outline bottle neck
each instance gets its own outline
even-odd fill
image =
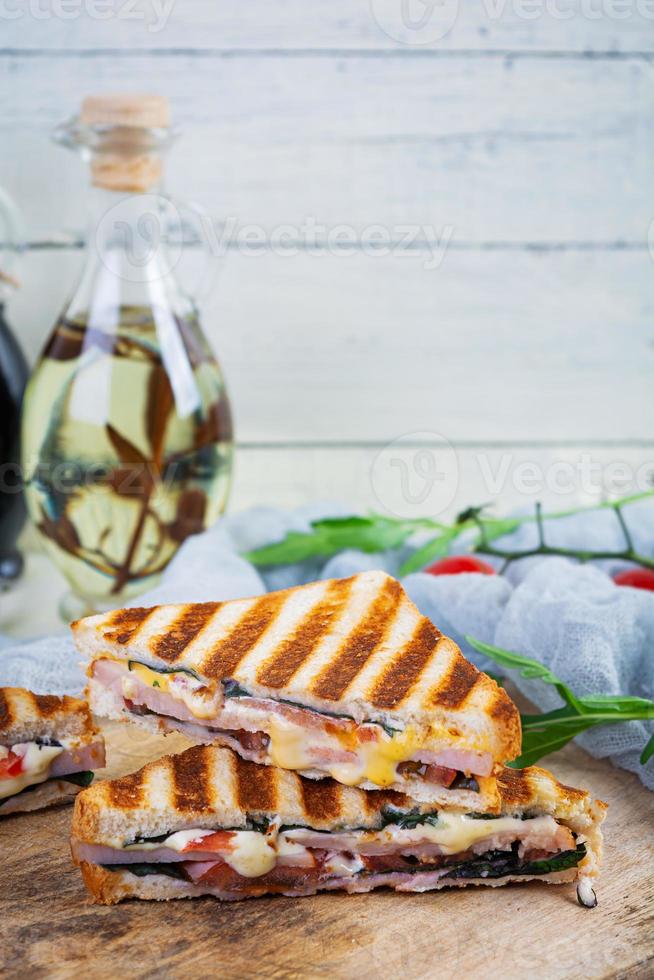
[[[169,308],[188,316],[194,305],[180,290],[174,276],[174,270],[181,253],[181,244],[176,228],[176,213],[168,198],[161,193],[160,185],[156,185],[148,193],[131,193],[94,186],[89,190],[86,259],[81,277],[68,310],[69,317],[81,316],[93,326],[104,329],[108,323],[120,321],[121,310],[128,307],[146,309]]]
[[[167,201],[159,184],[147,192],[131,193],[93,185],[89,189],[87,207],[87,241],[99,251],[106,249],[130,249],[134,250],[155,244],[164,238],[164,220]]]
[[[119,145],[108,139],[105,144],[92,151],[90,163],[92,185],[107,190],[128,193],[144,193],[151,192],[160,185],[163,171],[160,151],[134,140],[133,145]]]

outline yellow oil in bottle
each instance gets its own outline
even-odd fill
[[[165,309],[121,305],[107,328],[87,315],[58,321],[28,386],[23,418],[23,461],[28,509],[50,555],[90,609],[117,604],[152,585],[183,540],[214,522],[225,506],[229,490],[233,451],[231,413],[220,368],[208,349],[195,315],[180,317]]]

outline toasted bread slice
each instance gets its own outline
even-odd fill
[[[311,781],[291,772],[246,762],[228,749],[198,745],[176,756],[165,757],[124,778],[100,783],[82,792],[76,800],[72,826],[73,852],[94,900],[109,904],[130,897],[161,899],[209,894],[228,900],[275,892],[292,895],[312,894],[318,890],[336,888],[354,892],[387,885],[401,891],[419,891],[465,884],[498,884],[535,878],[552,884],[598,874],[601,854],[601,824],[607,807],[584,791],[568,788],[543,769],[505,770],[498,780],[502,796],[502,815],[480,818],[445,809],[436,813],[394,792],[363,791],[331,780]],[[326,849],[356,849],[356,841],[378,841],[377,854],[395,853],[402,844],[413,854],[439,839],[441,824],[445,829],[443,848],[451,871],[428,863],[385,874],[366,867],[353,873],[320,879],[274,882],[268,877],[231,877],[229,884],[191,874],[185,881],[179,871],[187,866],[178,862],[176,877],[166,876],[167,865],[147,862],[171,860],[151,850],[144,851],[143,864],[124,864],[136,841],[161,840],[177,832],[230,830],[226,837],[262,836],[261,823],[273,821],[280,835],[308,834],[308,846]],[[523,840],[541,860],[542,834],[563,833],[562,869],[554,863],[539,874],[533,862],[520,867],[515,856],[517,843]],[[409,839],[412,834],[427,833],[420,847]],[[497,874],[493,869],[504,853],[508,864]],[[95,850],[105,863],[89,860]],[[569,846],[580,848],[571,860]],[[462,852],[458,860],[456,841],[460,839]],[[465,866],[474,856],[479,863]],[[465,839],[473,832],[474,845]],[[165,841],[148,847],[166,847]],[[202,854],[195,860],[208,861]]]
[[[226,684],[248,696],[241,705],[254,708],[248,699],[287,704],[313,712],[411,734],[406,755],[398,754],[396,762],[414,760],[419,749],[429,754],[425,761],[461,772],[489,776],[495,765],[514,758],[520,751],[520,715],[506,692],[464,658],[456,645],[419,612],[396,580],[381,572],[368,572],[342,580],[323,581],[255,598],[223,602],[127,609],[78,621],[71,626],[79,650],[90,660],[88,694],[94,712],[111,717],[121,717],[165,731],[175,726],[199,741],[222,741],[241,752],[233,737],[234,730],[258,731],[251,714],[244,722],[222,713]],[[153,699],[142,698],[135,714],[112,683],[103,682],[97,675],[97,664],[105,661],[153,668],[170,676],[186,670],[204,685],[176,712],[168,680],[138,679],[157,688],[158,711],[152,708]],[[419,779],[378,779],[368,773],[357,781],[350,774],[341,778],[365,787],[391,786],[426,801],[444,802],[443,793],[419,792]],[[341,780],[336,768],[289,763],[272,750],[242,755],[254,761],[301,769],[315,776],[331,775]],[[459,766],[447,761],[450,751],[466,754]],[[487,806],[494,806],[493,787],[485,787]],[[475,769],[475,755],[492,761]],[[188,722],[204,726],[204,733],[192,730]],[[470,805],[471,799],[463,796],[461,805]],[[262,730],[271,739],[270,725]]]
[[[392,791],[365,792],[357,788],[344,786],[330,779],[308,780],[291,771],[249,763],[229,749],[212,746],[194,746],[179,754],[164,757],[123,778],[98,782],[81,793],[76,802],[72,827],[72,835],[84,841],[107,844],[135,837],[153,837],[200,826],[215,828],[246,828],[250,820],[272,819],[279,816],[284,824],[306,825],[319,830],[331,830],[335,827],[381,827],[383,808],[390,806],[409,812],[416,809],[415,801]],[[424,805],[416,808],[423,812],[431,812],[431,807]]]
[[[509,884],[536,881],[550,885],[561,885],[581,880],[577,869],[538,875],[507,875],[497,879],[486,877],[459,879],[443,876],[439,878],[418,871],[410,875],[388,872],[365,877],[355,876],[352,880],[336,879],[322,883],[319,887],[283,891],[264,889],[259,891],[251,885],[247,893],[238,893],[204,885],[187,882],[156,874],[141,877],[127,870],[112,870],[107,867],[81,861],[80,866],[83,881],[95,904],[113,905],[129,899],[164,901],[175,899],[211,896],[223,901],[236,901],[268,894],[281,894],[294,898],[311,896],[320,891],[344,891],[349,894],[363,893],[386,887],[400,893],[418,893],[456,887],[474,886],[497,887]]]
[[[105,760],[103,739],[93,724],[89,707],[84,701],[66,696],[39,695],[22,688],[0,687],[0,819],[12,813],[33,811],[74,797],[80,788],[80,774],[103,767]]]
[[[97,734],[97,730],[93,725],[89,708],[85,701],[67,696],[43,695],[35,694],[26,689],[13,687],[0,688],[0,745],[8,746],[38,738],[55,738],[60,737],[86,739]]]

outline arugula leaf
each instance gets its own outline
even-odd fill
[[[565,704],[560,708],[540,714],[522,714],[522,754],[508,765],[515,768],[521,768],[534,764],[545,756],[561,749],[577,735],[590,728],[601,725],[620,723],[633,720],[654,720],[654,701],[634,696],[608,695],[599,694],[577,697],[567,685],[543,665],[531,658],[501,649],[466,636],[471,646],[506,668],[518,670],[524,678],[536,678],[555,686]],[[640,762],[644,765],[654,754],[654,735],[641,753]]]
[[[264,817],[256,821],[252,816],[248,815],[247,822],[247,829],[258,832],[263,834],[267,833],[269,827],[271,823],[271,819]]]
[[[169,674],[182,673],[192,677],[197,680],[201,680],[200,679],[195,671],[191,669],[179,666],[174,666],[166,667],[158,665],[154,666],[140,662],[136,660],[128,660],[128,670],[132,671],[135,667],[142,666],[156,673],[165,674]],[[158,686],[157,682],[154,683]]]
[[[67,782],[84,787],[88,786],[93,782],[95,774],[93,771],[81,771],[83,772],[71,773],[61,777],[60,778]]]
[[[438,813],[422,813],[418,810],[402,811],[391,806],[387,806],[382,809],[383,826],[393,825],[405,829],[412,829],[419,825],[426,824],[433,826],[437,826],[439,822]]]
[[[122,846],[125,848],[142,844],[160,843],[166,840],[171,834],[170,830],[164,833],[159,835],[148,837],[143,837],[139,836],[131,840],[124,842]]]
[[[551,857],[525,862],[521,861],[516,851],[490,851],[475,858],[448,866],[446,878],[499,878],[507,876],[538,875],[560,871],[577,866],[586,854],[585,844],[578,844],[574,850],[567,850]]]
[[[585,844],[581,843],[576,846],[575,850],[570,850],[562,852],[552,857],[534,860],[527,863],[518,870],[517,874],[547,874],[568,869],[577,866],[586,854],[586,849]]]
[[[654,736],[653,734],[647,743],[641,754],[640,761],[643,765],[647,763],[654,755]]]
[[[251,694],[244,688],[239,685],[236,681],[230,679],[223,682],[223,694],[225,699],[245,697],[251,697]]]
[[[466,640],[477,650],[483,653],[501,666],[512,669],[518,669],[523,677],[527,679],[540,679],[549,684],[555,686],[562,699],[568,704],[581,710],[580,702],[567,685],[563,682],[547,668],[537,661],[523,655],[520,655],[466,636]]]
[[[357,549],[367,553],[381,552],[398,548],[416,531],[425,528],[444,528],[448,527],[430,519],[400,520],[373,514],[366,517],[356,515],[322,519],[311,522],[311,530],[307,532],[290,531],[283,540],[246,553],[244,557],[257,566],[297,563],[315,557],[329,558],[345,549]]]

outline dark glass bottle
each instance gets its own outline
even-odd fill
[[[15,545],[26,516],[25,505],[21,487],[19,438],[20,420],[20,408],[28,374],[28,368],[22,352],[6,321],[4,302],[0,302],[0,583],[17,577],[22,567],[22,561]]]
[[[19,575],[22,568],[22,559],[16,547],[17,539],[25,521],[26,513],[20,468],[20,410],[28,375],[28,368],[21,349],[8,324],[6,313],[6,301],[18,284],[13,274],[17,257],[21,247],[20,223],[18,213],[12,200],[0,188],[0,589]]]

